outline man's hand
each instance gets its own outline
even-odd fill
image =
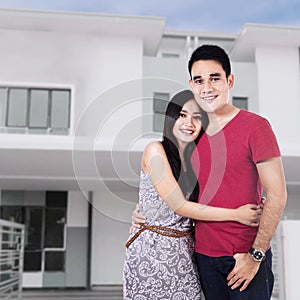
[[[145,216],[140,213],[139,208],[140,210],[139,204],[136,204],[136,207],[132,214],[132,225],[130,229],[130,234],[131,234],[134,228],[140,228],[140,224],[145,224],[146,220]]]
[[[260,263],[253,260],[252,256],[248,253],[235,253],[234,257],[236,261],[235,265],[233,269],[230,273],[227,278],[228,282],[228,286],[231,286],[232,289],[239,288],[237,287],[241,286],[240,291],[241,291],[245,290],[258,271],[260,266]]]

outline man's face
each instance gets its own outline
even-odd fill
[[[222,67],[221,64],[216,61],[212,60],[199,60],[194,63],[191,70],[191,76],[190,85],[195,96],[195,99],[202,109],[208,113],[213,112],[217,113],[219,111],[226,105],[229,103],[229,90],[233,87],[234,78],[231,73],[227,79],[225,72]]]

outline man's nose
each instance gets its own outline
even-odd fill
[[[210,91],[212,88],[211,82],[208,80],[206,81],[204,81],[202,87],[202,91],[205,92]]]

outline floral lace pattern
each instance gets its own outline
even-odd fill
[[[196,267],[192,259],[194,251],[194,242],[193,235],[177,238],[164,236],[147,230],[140,234],[126,250],[126,255],[123,274],[124,288],[124,300],[140,300],[159,299],[188,300],[205,299],[200,296],[201,290]],[[184,231],[189,231],[192,227],[192,220],[180,216],[173,212],[158,195],[155,190],[148,175],[142,172],[141,173],[139,195],[139,200],[141,212],[147,217],[147,225],[157,225]]]

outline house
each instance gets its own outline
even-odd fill
[[[299,133],[300,93],[299,49],[300,41],[300,28],[252,24],[246,24],[239,34],[231,34],[166,30],[164,18],[86,13],[0,9],[0,187],[1,191],[0,206],[1,218],[26,224],[26,239],[23,282],[24,287],[92,287],[105,284],[121,284],[124,253],[130,225],[132,211],[137,203],[139,174],[141,154],[148,141],[161,138],[162,116],[166,102],[174,93],[188,87],[187,61],[194,48],[204,43],[217,44],[223,47],[230,55],[236,80],[231,95],[231,101],[238,106],[267,117],[276,133],[282,151],[289,197],[284,219],[298,221],[300,216],[300,137]]]

